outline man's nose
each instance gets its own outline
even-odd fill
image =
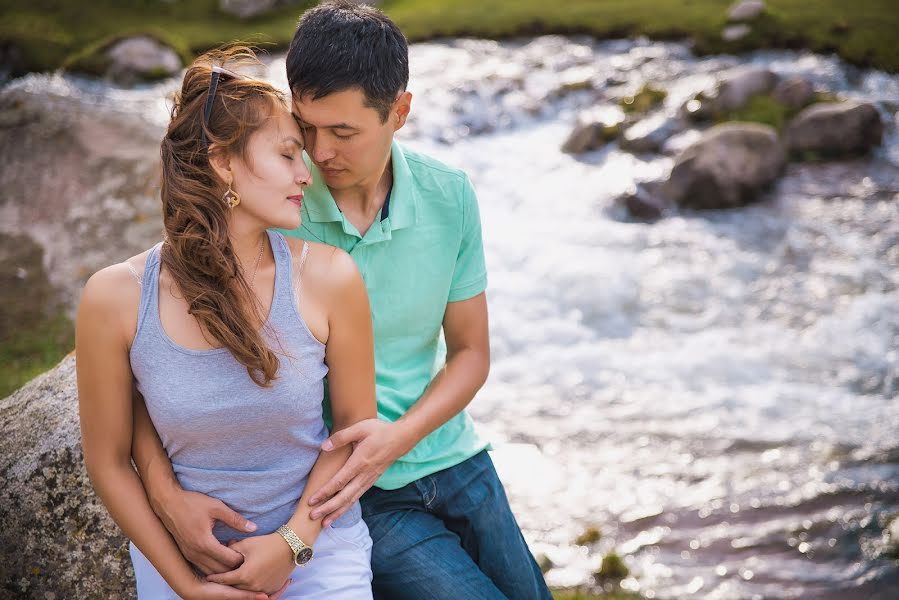
[[[315,142],[311,149],[313,161],[320,164],[326,162],[335,156],[333,145],[325,139],[321,139],[325,136],[316,136]]]

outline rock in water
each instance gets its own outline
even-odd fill
[[[774,73],[762,67],[749,66],[747,67],[739,67],[727,72],[723,77],[717,88],[717,108],[722,111],[731,111],[744,107],[752,96],[767,93],[773,89],[778,79]]]
[[[731,69],[722,74],[721,79],[714,88],[700,92],[686,102],[682,108],[683,114],[692,121],[702,121],[713,120],[721,116],[742,108],[755,96],[769,93],[778,82],[778,76],[771,71],[762,67],[754,66],[745,66]]]
[[[665,195],[682,207],[698,209],[715,209],[739,207],[756,201],[763,190],[774,182],[785,166],[786,155],[773,128],[754,123],[731,123],[716,126],[705,132],[699,140],[690,146],[677,158],[669,179],[663,189]]]
[[[683,130],[686,126],[681,119],[669,117],[661,112],[654,115],[647,117],[624,130],[618,137],[619,146],[624,150],[636,153],[649,152],[657,152],[669,138]]]
[[[601,148],[607,143],[615,139],[620,132],[624,119],[624,113],[616,107],[601,107],[591,111],[586,111],[579,116],[577,123],[560,149],[566,153],[577,154],[594,150]]]
[[[81,447],[74,356],[70,355],[51,371],[37,378],[10,396],[0,401],[0,476],[4,483],[0,490],[0,560],[4,573],[0,586],[0,598],[135,598],[133,572],[127,550],[127,541],[94,493],[84,466]]]
[[[811,105],[799,113],[788,125],[784,134],[786,147],[793,155],[832,158],[864,154],[881,143],[884,127],[877,110],[872,104],[852,102],[841,103],[820,103]]]
[[[779,102],[792,109],[799,109],[809,104],[814,100],[815,94],[812,84],[806,81],[803,77],[795,76],[784,80],[777,84],[772,93],[772,97]]]

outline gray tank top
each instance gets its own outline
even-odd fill
[[[280,367],[270,388],[262,388],[253,383],[246,370],[225,348],[194,350],[179,346],[162,330],[158,300],[161,243],[150,250],[141,283],[141,299],[136,334],[130,353],[131,367],[149,413],[182,488],[215,497],[259,526],[254,535],[269,534],[292,517],[322,443],[329,434],[322,415],[324,380],[328,370],[324,362],[325,346],[312,335],[297,308],[299,276],[309,246],[305,244],[301,257],[293,258],[286,241],[279,232],[268,232],[276,264],[274,294],[267,322],[267,342],[280,359]],[[358,502],[334,523],[335,528],[354,525],[362,517]],[[213,532],[221,542],[249,536],[217,522]]]

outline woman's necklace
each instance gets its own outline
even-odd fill
[[[257,272],[262,256],[264,252],[264,246],[265,232],[263,232],[262,237],[260,241],[260,250],[255,262],[249,286],[253,290]]]

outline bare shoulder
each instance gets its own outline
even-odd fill
[[[306,241],[309,247],[306,262],[303,268],[303,276],[304,284],[327,294],[331,294],[340,289],[344,289],[357,283],[362,284],[362,278],[356,265],[352,258],[346,251],[331,245]]]
[[[141,287],[139,280],[143,275],[149,250],[120,263],[114,264],[99,270],[90,277],[85,285],[79,304],[79,312],[87,314],[97,312],[106,316],[107,318],[117,316],[125,319],[137,313],[140,299]]]

